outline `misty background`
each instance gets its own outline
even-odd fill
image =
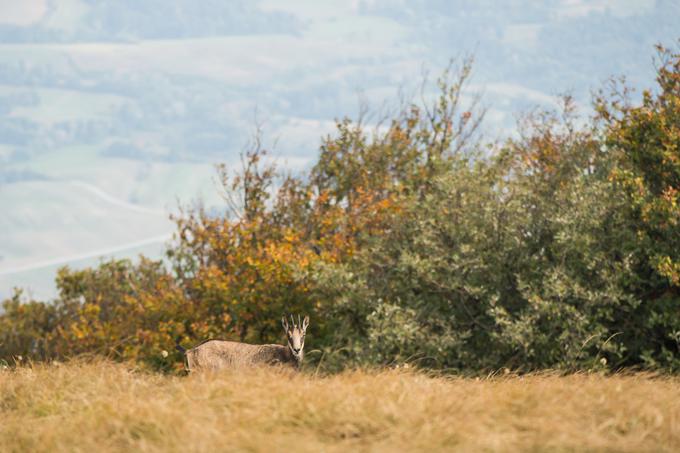
[[[358,114],[360,99],[377,109],[386,101],[394,103],[400,92],[417,91],[425,68],[435,77],[451,58],[474,52],[475,60],[471,92],[483,92],[488,111],[484,131],[490,139],[512,135],[516,114],[535,106],[550,107],[560,93],[571,92],[584,114],[588,114],[590,93],[612,75],[625,75],[632,87],[644,88],[653,86],[653,43],[677,46],[680,3],[671,0],[435,1],[299,1],[79,0],[0,0],[0,299],[10,295],[14,286],[30,288],[29,294],[44,299],[54,295],[54,274],[60,266],[82,267],[95,264],[102,257],[160,256],[174,229],[168,216],[181,203],[201,200],[210,209],[221,210],[223,206],[214,182],[214,162],[238,165],[238,155],[251,136],[257,119],[263,125],[267,145],[277,141],[274,153],[282,164],[293,171],[312,164],[322,136],[334,130],[334,119]]]

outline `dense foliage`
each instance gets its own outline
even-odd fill
[[[23,300],[20,292],[5,302],[0,321],[0,356],[6,360],[57,358],[87,352],[140,361],[162,370],[182,367],[175,352],[165,357],[177,338],[188,344],[213,336],[256,342],[276,342],[282,337],[278,321],[282,312],[310,313],[309,358],[330,369],[356,364],[388,364],[409,361],[428,367],[462,370],[561,368],[565,369],[638,367],[671,371],[680,371],[680,55],[659,47],[657,89],[643,92],[640,105],[632,102],[624,85],[612,85],[613,91],[595,97],[595,116],[583,126],[567,96],[558,112],[536,112],[521,123],[518,138],[496,146],[483,146],[477,130],[484,113],[473,102],[462,107],[461,94],[470,73],[469,61],[439,79],[440,95],[434,103],[409,104],[370,131],[362,121],[339,120],[335,135],[324,138],[318,160],[307,174],[292,177],[277,170],[258,141],[243,156],[242,172],[232,175],[225,166],[218,167],[227,209],[219,216],[198,207],[184,209],[176,216],[177,232],[164,263],[142,259],[138,264],[114,260],[80,272],[62,268],[57,278],[59,297],[50,303]]]

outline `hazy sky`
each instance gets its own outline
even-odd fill
[[[442,1],[319,1],[117,0],[0,0],[0,257],[0,298],[10,295],[12,286],[27,286],[36,297],[54,296],[53,278],[57,267],[66,264],[77,267],[95,264],[101,256],[134,256],[140,252],[157,257],[174,229],[167,215],[181,203],[199,199],[218,210],[221,205],[213,180],[215,162],[233,163],[252,131],[256,115],[263,124],[268,143],[277,142],[276,153],[285,166],[302,169],[313,161],[321,136],[332,132],[335,118],[356,115],[360,98],[377,108],[387,101],[395,102],[399,90],[413,91],[420,83],[424,69],[436,75],[452,57],[475,53],[474,77],[468,93],[482,92],[489,111],[484,131],[492,138],[512,134],[515,114],[535,106],[550,107],[558,93],[572,92],[586,114],[590,95],[609,75],[626,75],[634,88],[653,84],[653,44],[659,42],[678,47],[680,2],[667,0]]]

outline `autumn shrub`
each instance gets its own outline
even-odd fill
[[[482,371],[506,367],[521,371],[549,368],[578,369],[637,367],[676,372],[680,367],[680,285],[678,279],[680,240],[678,198],[680,167],[680,55],[659,48],[658,89],[644,92],[638,106],[621,86],[595,97],[595,115],[583,122],[568,96],[556,111],[535,112],[520,121],[517,137],[502,143],[486,143],[479,134],[483,113],[476,100],[464,103],[461,95],[470,75],[470,61],[449,69],[438,81],[439,96],[432,102],[407,103],[369,129],[366,117],[338,120],[335,134],[323,138],[316,164],[300,176],[278,170],[258,137],[242,155],[242,170],[233,174],[225,165],[217,167],[226,209],[218,213],[196,206],[183,207],[174,217],[178,229],[163,261],[110,261],[82,271],[63,269],[56,278],[60,296],[52,302],[23,301],[20,292],[5,302],[0,321],[0,357],[9,360],[20,355],[42,360],[92,352],[123,360],[136,359],[161,370],[181,369],[180,356],[172,351],[175,340],[190,344],[213,336],[251,342],[279,342],[281,313],[304,312],[312,317],[308,342],[310,362],[329,370],[358,365],[389,365],[404,362],[447,370]]]

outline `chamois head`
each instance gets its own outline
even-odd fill
[[[285,315],[282,316],[282,325],[286,333],[287,341],[287,345],[293,357],[297,360],[298,364],[302,362],[305,336],[306,330],[309,324],[309,317],[305,315],[304,320],[300,321],[300,315],[298,315],[297,323],[292,315],[290,315],[291,324],[289,325]]]

